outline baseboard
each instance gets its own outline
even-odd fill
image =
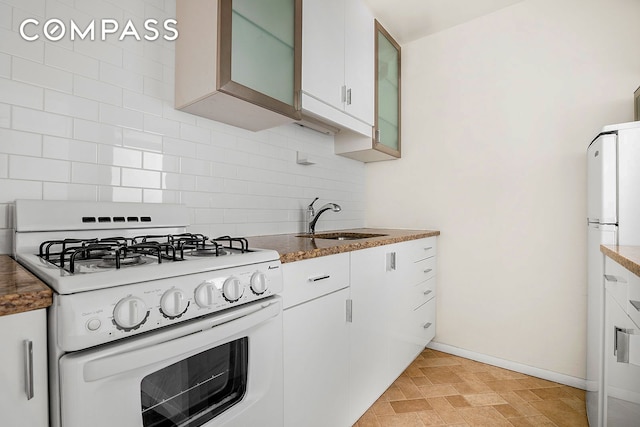
[[[524,374],[566,385],[585,390],[586,388],[586,380],[530,366],[463,349],[449,345],[431,341],[427,346],[427,348],[451,354],[473,360]]]

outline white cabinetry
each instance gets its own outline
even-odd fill
[[[349,332],[347,320],[347,301],[349,297],[349,254],[345,253],[291,263],[283,264],[284,289],[283,293],[284,307],[284,374],[285,426],[321,427],[346,425],[348,410],[348,376]]]
[[[436,237],[426,238],[283,264],[284,289],[282,294],[284,303],[284,418],[286,427],[309,426],[352,426],[419,354],[435,335],[435,309]]]
[[[415,358],[435,335],[435,307],[436,237],[412,241],[351,252],[351,296],[353,308],[351,331],[350,376],[350,422],[355,422],[376,400]]]
[[[371,137],[374,120],[374,18],[362,0],[303,0],[302,54],[302,89],[301,102],[303,114],[334,125],[341,129],[345,128]]]
[[[0,424],[10,426],[48,427],[47,351],[46,346],[46,312],[43,308],[33,311],[9,315],[0,317],[0,395]]]
[[[301,67],[301,0],[180,0],[176,5],[179,36],[176,43],[175,105],[177,109],[246,129],[257,131],[292,122],[301,118],[297,98],[300,89]]]
[[[631,272],[609,258],[605,258],[605,299],[604,350],[603,354],[604,362],[604,426],[636,426],[640,415],[640,324],[638,315],[640,311],[640,303],[636,300],[640,293],[640,277]]]

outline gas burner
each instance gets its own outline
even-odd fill
[[[121,255],[119,256],[112,253],[104,256],[101,258],[101,262],[97,263],[97,267],[104,268],[117,268],[118,263],[120,267],[127,266],[143,264],[142,255],[136,253]]]
[[[198,257],[202,257],[221,256],[228,255],[229,253],[219,246],[214,246],[216,247],[198,248],[189,251],[190,255]]]

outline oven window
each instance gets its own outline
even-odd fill
[[[172,427],[176,426],[199,427],[241,400],[246,392],[248,356],[248,338],[245,337],[198,354],[166,367],[143,378],[141,385],[142,415],[144,427]]]

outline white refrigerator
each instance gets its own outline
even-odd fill
[[[605,336],[607,332],[605,324],[604,256],[600,251],[600,244],[615,245],[640,245],[640,121],[616,125],[605,126],[602,131],[590,144],[587,151],[588,192],[587,199],[588,246],[587,251],[588,275],[587,292],[587,366],[586,379],[587,393],[586,400],[589,423],[591,427],[617,427],[619,421],[613,422],[611,416],[626,417],[615,408],[608,417],[607,410],[616,399],[606,391],[615,388],[608,384],[612,379],[606,377]],[[630,425],[640,426],[640,419],[629,419]]]

